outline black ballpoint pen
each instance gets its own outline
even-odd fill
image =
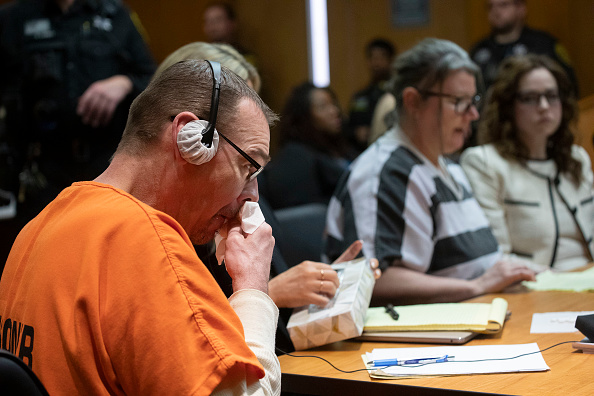
[[[387,304],[385,308],[386,313],[388,313],[394,321],[399,319],[399,315],[394,308],[395,307],[391,304]]]

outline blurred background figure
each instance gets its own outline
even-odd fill
[[[396,107],[396,101],[392,93],[386,92],[379,100],[374,111],[372,121],[368,143],[370,145],[374,142],[393,125],[396,119],[395,109]]]
[[[391,64],[396,54],[396,48],[390,41],[380,38],[370,41],[365,50],[370,79],[368,86],[354,94],[350,102],[349,117],[350,138],[355,147],[361,152],[367,147],[374,110],[379,99],[387,90],[386,84],[390,77],[391,68]]]
[[[255,67],[251,64],[239,53],[237,49],[228,44],[217,43],[193,42],[179,48],[164,59],[158,66],[155,76],[160,74],[171,65],[182,60],[195,59],[205,59],[217,61],[245,80],[248,85],[258,93],[261,87],[261,79],[259,74]]]
[[[374,142],[388,130],[393,126],[397,119],[396,104],[396,100],[391,91],[392,90],[392,86],[395,80],[394,70],[395,62],[393,62],[391,66],[391,76],[389,81],[385,85],[386,91],[379,99],[374,109],[368,139],[368,145],[370,145]]]
[[[502,259],[496,240],[460,166],[445,157],[461,148],[470,131],[470,122],[478,119],[476,78],[481,72],[461,47],[449,41],[428,38],[396,58],[393,91],[398,113],[398,123],[357,158],[336,190],[328,208],[326,253],[331,260],[355,240],[363,240],[363,254],[367,257],[378,257],[383,273],[376,283],[373,294],[373,304],[406,304],[459,301],[486,293],[499,291],[519,281],[534,279],[534,273],[524,266]]]
[[[238,25],[236,13],[230,3],[222,1],[216,1],[208,4],[203,15],[203,30],[208,42],[213,43],[224,43],[232,46],[250,63],[254,66],[257,66],[257,56],[241,45],[238,39]]]
[[[281,115],[279,151],[259,177],[261,195],[267,199],[273,209],[277,209],[316,202],[327,204],[342,174],[355,156],[355,152],[349,144],[343,131],[343,119],[341,110],[334,92],[328,87],[320,88],[307,82],[294,88],[289,97]]]
[[[139,21],[121,2],[114,0],[42,0],[38,1],[16,1],[3,5],[0,12],[0,100],[6,111],[6,136],[10,153],[11,172],[6,177],[2,187],[13,192],[18,198],[17,214],[14,219],[0,221],[1,241],[0,263],[4,263],[13,240],[22,227],[63,189],[75,181],[91,180],[105,170],[116,147],[125,125],[129,106],[134,98],[146,87],[155,69],[155,63],[134,20]]]
[[[527,12],[526,0],[486,0],[488,19],[492,29],[491,34],[473,46],[470,52],[472,58],[481,68],[485,85],[488,89],[495,79],[499,64],[508,56],[532,53],[547,55],[556,61],[564,68],[574,85],[577,94],[577,81],[568,52],[555,37],[546,32],[533,29],[525,25],[525,20]]]
[[[574,137],[572,132],[577,116],[574,87],[562,68],[548,57],[539,54],[507,58],[501,66],[479,125],[478,140],[483,145],[467,149],[462,155],[461,163],[471,183],[477,199],[488,218],[495,236],[504,252],[530,259],[544,268],[568,270],[585,265],[593,260],[594,203],[592,187],[593,177],[589,156],[583,148],[573,144]]]

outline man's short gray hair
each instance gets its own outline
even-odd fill
[[[211,68],[205,60],[186,60],[174,64],[153,79],[148,86],[133,102],[130,108],[127,124],[118,148],[118,152],[125,152],[131,155],[143,155],[148,147],[155,144],[159,139],[165,125],[174,117],[181,112],[187,111],[191,112],[201,119],[209,120],[213,82],[213,78]],[[251,100],[263,113],[270,126],[277,120],[276,114],[267,106],[253,89],[249,88],[243,79],[225,67],[221,67],[221,86],[216,127],[230,137],[236,133],[233,127],[239,103],[244,98]]]

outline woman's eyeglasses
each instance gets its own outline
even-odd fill
[[[560,96],[557,91],[551,90],[553,91],[537,92],[533,91],[523,92],[518,92],[516,95],[516,100],[520,103],[531,106],[539,106],[542,102],[543,97],[547,102],[550,105],[556,104],[560,102]]]
[[[457,114],[462,115],[468,113],[473,105],[476,108],[480,104],[481,96],[477,94],[471,97],[467,96],[458,96],[450,94],[438,92],[428,91],[418,91],[423,95],[428,96],[432,96],[448,98],[454,100],[454,110]]]

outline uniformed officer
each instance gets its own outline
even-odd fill
[[[5,108],[5,161],[14,172],[3,173],[0,188],[11,191],[18,198],[17,217],[9,221],[0,221],[4,242],[9,248],[18,230],[63,189],[74,181],[92,179],[103,171],[115,149],[126,120],[128,107],[134,97],[146,87],[155,69],[155,62],[128,9],[118,0],[18,0],[0,7],[0,104]],[[0,263],[7,258],[2,256],[4,246],[0,246]]]
[[[532,53],[546,55],[558,62],[566,71],[575,85],[577,92],[577,82],[567,50],[559,42],[556,38],[545,32],[529,28],[524,24],[527,10],[525,0],[487,0],[488,18],[492,31],[490,35],[477,43],[470,52],[471,57],[481,68],[485,85],[489,87],[495,79],[498,66],[504,58],[514,55],[523,55],[527,53]]]

